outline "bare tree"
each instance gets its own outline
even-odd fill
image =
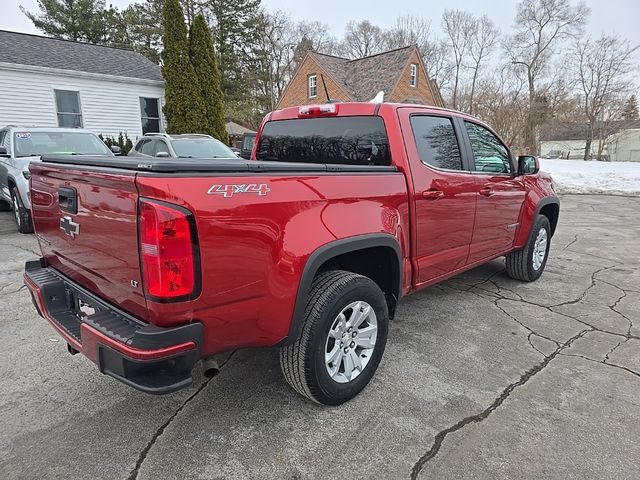
[[[582,34],[586,20],[590,11],[583,2],[574,6],[569,0],[523,0],[518,4],[516,18],[516,33],[506,41],[506,50],[512,62],[524,70],[527,80],[529,101],[527,120],[524,131],[525,137],[525,144],[529,152],[534,154],[538,152],[537,135],[537,128],[542,122],[544,118],[544,105],[537,91],[538,82],[548,66],[555,52],[557,45],[564,40],[578,37]]]
[[[296,25],[286,13],[277,10],[272,12],[263,12],[262,30],[259,45],[261,52],[260,58],[261,64],[261,93],[267,97],[269,106],[273,110],[277,102],[294,73],[294,49],[299,41],[296,30]]]
[[[397,18],[393,26],[384,32],[385,46],[387,50],[413,45],[417,45],[421,53],[429,77],[441,88],[446,87],[450,79],[450,70],[449,51],[447,46],[443,41],[436,39],[432,33],[430,21],[414,15],[405,15]]]
[[[447,37],[447,43],[453,55],[453,76],[452,107],[456,109],[460,108],[459,101],[459,96],[464,65],[469,56],[471,51],[473,38],[476,36],[476,22],[473,16],[469,13],[464,11],[448,9],[444,11],[442,19],[442,27]]]
[[[469,98],[469,112],[474,115],[476,110],[474,102],[477,84],[481,73],[481,69],[490,56],[497,45],[499,40],[500,32],[493,22],[485,15],[475,20],[474,35],[471,40],[471,45],[469,49],[470,67],[472,74]]]
[[[476,115],[491,124],[505,141],[518,153],[524,153],[521,136],[527,117],[526,87],[527,83],[525,78],[517,72],[513,65],[508,64],[500,68],[492,69],[492,75],[479,81],[476,97]]]
[[[384,37],[383,30],[379,27],[366,20],[357,23],[351,20],[347,25],[342,44],[343,54],[350,58],[361,58],[382,52],[384,49]]]
[[[424,52],[428,50],[432,40],[431,26],[430,22],[420,17],[412,15],[405,15],[397,18],[393,26],[385,32],[385,47],[390,50],[416,44]]]
[[[631,46],[628,40],[624,40],[617,36],[609,36],[603,35],[596,40],[589,38],[577,42],[571,52],[571,66],[581,93],[582,105],[583,112],[588,122],[584,160],[589,160],[597,123],[602,130],[598,136],[602,144],[602,139],[609,130],[605,124],[614,120],[620,120],[625,102],[632,90],[633,80],[628,76],[636,69],[633,56],[640,46]],[[600,143],[598,150],[598,159],[602,154],[603,147]],[[606,110],[614,105],[619,105],[613,112]]]

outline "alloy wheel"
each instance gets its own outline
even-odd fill
[[[368,364],[374,351],[377,337],[377,318],[374,310],[367,302],[357,301],[348,305],[338,314],[329,331],[325,345],[325,365],[330,378],[339,383],[347,383],[358,377]]]

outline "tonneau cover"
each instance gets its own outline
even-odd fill
[[[66,155],[50,155],[42,157],[42,161],[46,163],[102,167],[161,173],[218,172],[355,172],[393,172],[397,170],[395,166],[324,164],[257,161],[230,158],[194,159],[189,158],[173,159],[149,157],[125,157]]]

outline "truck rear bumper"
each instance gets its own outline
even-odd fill
[[[81,352],[96,364],[101,372],[137,389],[151,394],[165,394],[184,388],[192,383],[191,369],[200,360],[203,337],[203,325],[197,322],[173,328],[162,328],[139,321],[100,299],[53,269],[45,266],[41,261],[30,261],[25,264],[24,281],[31,293],[34,304],[38,311],[67,342],[71,353]]]

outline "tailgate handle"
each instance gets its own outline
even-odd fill
[[[60,187],[58,191],[58,201],[60,210],[70,213],[77,214],[77,192],[75,188],[71,187]]]

